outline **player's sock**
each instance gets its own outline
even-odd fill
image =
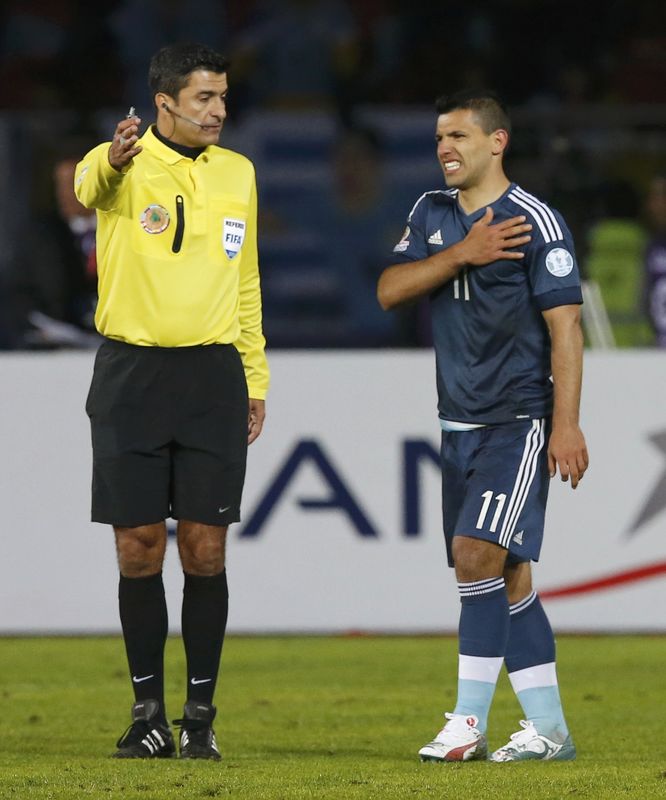
[[[477,728],[482,732],[486,732],[489,711],[505,652],[509,630],[509,609],[504,579],[499,577],[479,581],[457,584],[462,602],[459,627],[459,662],[457,703],[453,713],[476,716],[478,720]]]
[[[214,576],[197,576],[185,573],[182,612],[182,632],[187,661],[187,699],[212,705],[227,621],[229,597],[226,570]]]
[[[527,719],[535,724],[537,732],[557,742],[566,740],[568,730],[562,708],[557,679],[555,660],[555,642],[550,624],[536,592],[532,592],[528,597],[510,606],[510,633],[505,658],[509,678]]]
[[[167,608],[161,572],[147,577],[129,578],[121,575],[119,581],[119,605],[121,624],[135,697],[137,701],[152,699],[157,700],[161,706],[155,720],[166,725],[166,717],[164,705],[164,680],[163,673],[164,649],[168,632]]]

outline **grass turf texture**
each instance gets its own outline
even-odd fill
[[[155,800],[211,798],[293,799],[306,798],[475,798],[542,800],[553,798],[666,798],[666,763],[664,727],[666,640],[662,637],[626,637],[560,637],[558,642],[559,672],[567,716],[580,755],[575,762],[504,764],[420,764],[415,752],[441,727],[443,711],[453,709],[456,684],[456,644],[453,638],[362,637],[354,638],[228,638],[226,645],[218,688],[216,731],[223,758],[221,763],[169,760],[128,762],[107,758],[129,720],[130,692],[122,642],[115,638],[0,638],[0,691],[3,727],[0,748],[0,799],[30,800],[96,798]],[[490,720],[489,745],[500,747],[517,728],[521,713],[505,675],[501,676]],[[167,701],[170,718],[180,715],[183,700],[184,660],[180,639],[173,638],[167,646]]]

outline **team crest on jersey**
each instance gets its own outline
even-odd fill
[[[145,231],[150,234],[158,234],[164,232],[168,227],[170,223],[170,215],[166,208],[158,204],[152,204],[145,209],[141,215],[140,220],[140,224]]]
[[[240,250],[244,240],[246,225],[245,221],[232,218],[224,218],[223,235],[223,247],[228,257],[232,259],[237,255]]]
[[[400,241],[396,245],[393,250],[393,252],[399,253],[404,251],[408,248],[410,243],[408,238],[410,233],[410,228],[407,226]]]
[[[565,277],[573,271],[574,262],[572,254],[567,250],[563,248],[554,248],[546,255],[546,266],[549,272],[556,277]]]

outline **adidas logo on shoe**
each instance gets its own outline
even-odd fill
[[[132,723],[118,741],[116,745],[118,749],[113,755],[114,758],[139,758],[143,759],[158,758],[167,758],[175,756],[175,746],[173,737],[167,725],[156,719],[161,706],[157,700],[144,700],[136,703],[132,706]]]
[[[185,703],[182,719],[174,720],[173,723],[181,727],[180,740],[180,759],[198,759],[221,760],[221,756],[212,725],[216,712],[215,706],[192,700]]]

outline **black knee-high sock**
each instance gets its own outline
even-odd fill
[[[228,614],[228,601],[229,597],[226,570],[214,576],[198,576],[184,573],[184,581],[182,615],[182,632],[187,664],[187,699],[212,704],[217,679]]]
[[[119,605],[121,622],[132,683],[136,700],[155,699],[160,702],[160,720],[166,722],[164,707],[164,651],[168,630],[168,615],[161,572],[147,577],[129,578],[121,575],[119,582]]]

